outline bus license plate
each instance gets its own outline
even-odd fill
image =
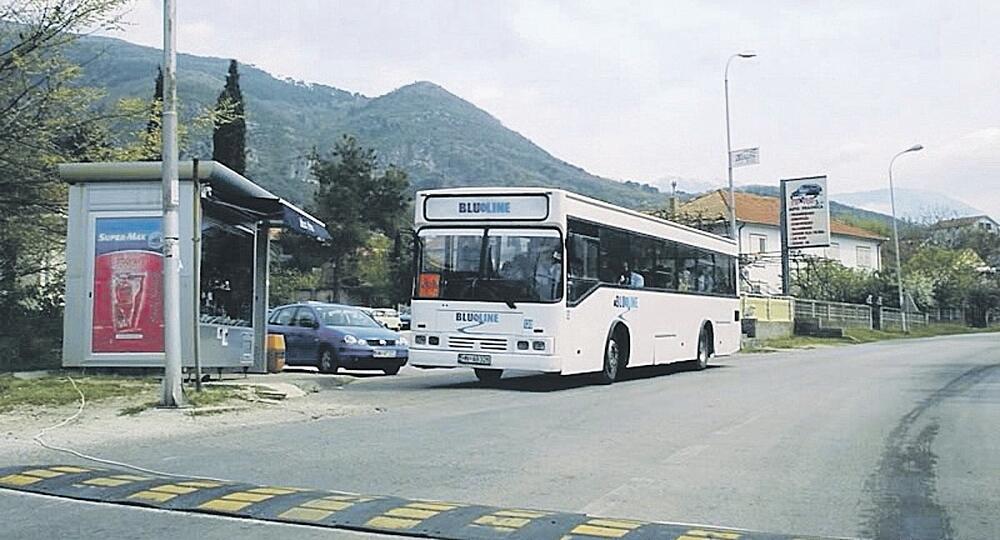
[[[378,358],[393,358],[397,355],[395,350],[373,350],[373,357]]]
[[[491,355],[459,353],[458,356],[458,363],[480,365],[491,365]]]

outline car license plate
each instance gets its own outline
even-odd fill
[[[396,357],[396,350],[379,350],[377,349],[373,351],[373,357],[378,358],[392,358]]]
[[[480,365],[491,365],[491,355],[459,353],[458,356],[458,363]]]

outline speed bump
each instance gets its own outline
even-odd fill
[[[422,500],[278,486],[265,486],[234,482],[134,474],[124,471],[93,467],[59,465],[0,468],[0,488],[89,501],[149,507],[167,510],[204,513],[372,532],[391,533],[414,537],[454,540],[517,540],[521,539],[586,540],[604,539],[735,540],[817,540],[821,538],[765,533],[743,530],[591,516],[585,514],[490,506],[431,500]]]

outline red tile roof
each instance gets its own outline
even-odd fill
[[[742,192],[735,192],[735,201],[737,212],[737,220],[746,223],[753,223],[769,225],[776,227],[780,226],[780,200],[775,197],[771,197]],[[716,190],[705,194],[683,204],[679,208],[680,213],[692,217],[699,217],[705,219],[727,219],[729,214],[728,192],[721,190]],[[831,232],[835,234],[883,241],[887,239],[877,233],[845,223],[836,219],[831,219]]]

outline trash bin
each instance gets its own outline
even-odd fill
[[[276,373],[282,371],[285,365],[285,349],[286,351],[284,336],[279,334],[268,334],[267,339],[267,370],[271,373]]]

